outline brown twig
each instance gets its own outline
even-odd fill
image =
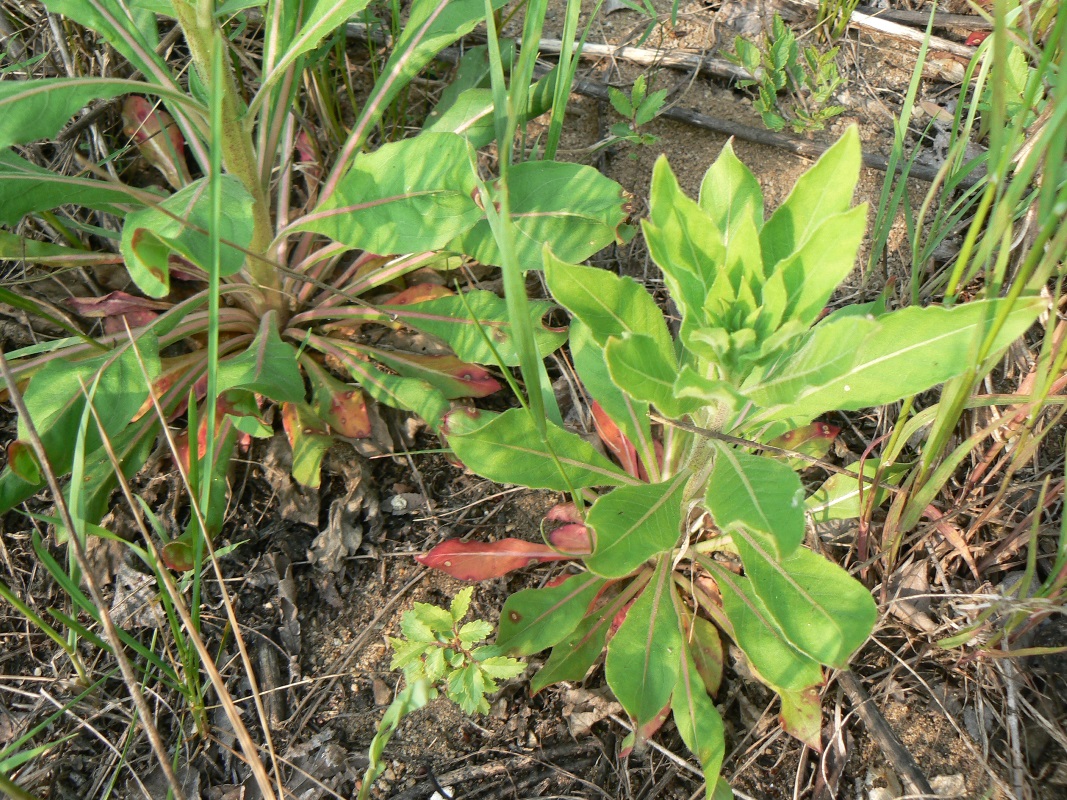
[[[903,745],[897,737],[854,673],[846,670],[837,673],[836,679],[852,703],[858,715],[864,722],[872,738],[879,747],[896,773],[901,776],[909,794],[925,797],[937,797],[929,782],[912,755]]]

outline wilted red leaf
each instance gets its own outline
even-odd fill
[[[100,297],[90,297],[84,298],[78,297],[66,299],[65,303],[78,315],[87,318],[102,318],[146,311],[159,311],[171,308],[171,303],[136,296],[120,291],[115,291]]]
[[[634,749],[639,749],[643,747],[645,742],[653,736],[665,722],[670,713],[671,707],[669,702],[665,707],[658,712],[653,718],[644,724],[635,728],[624,740],[620,749],[619,758],[627,758]]]
[[[453,295],[453,291],[444,286],[428,283],[421,283],[409,287],[398,293],[384,303],[386,305],[408,305]]]
[[[608,449],[617,459],[626,472],[636,477],[639,473],[639,463],[635,447],[631,441],[625,437],[616,424],[598,403],[594,401],[591,407],[594,425],[601,440]]]
[[[476,581],[500,577],[512,571],[537,563],[569,559],[567,555],[559,554],[547,545],[511,538],[489,543],[451,539],[443,542],[424,554],[415,557],[423,565],[442,571],[458,579]]]
[[[131,95],[126,98],[122,108],[123,132],[133,140],[147,160],[160,171],[172,188],[179,189],[190,181],[184,155],[184,139],[173,118],[164,110],[155,108],[151,102],[141,96]]]
[[[975,31],[969,34],[964,43],[967,46],[976,46],[980,44],[990,35],[991,31]]]
[[[545,516],[545,520],[549,521],[580,524],[584,522],[583,518],[579,513],[576,506],[572,501],[567,503],[560,503],[552,507]]]
[[[568,523],[557,528],[548,535],[548,539],[553,546],[565,553],[577,556],[582,555],[587,555],[593,552],[591,533],[586,525],[578,523]]]

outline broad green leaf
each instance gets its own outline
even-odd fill
[[[646,402],[636,401],[613,383],[604,360],[603,349],[595,341],[589,328],[578,319],[571,321],[569,346],[575,370],[586,392],[604,411],[633,445],[644,464],[652,463],[656,458],[648,414],[649,407]]]
[[[678,366],[672,350],[665,352],[651,336],[627,333],[621,338],[611,338],[604,350],[605,361],[611,378],[614,384],[636,400],[653,404],[667,416],[677,418],[693,408],[694,404],[676,397],[673,391],[678,374]]]
[[[721,593],[724,611],[732,626],[735,640],[745,653],[751,665],[763,680],[773,687],[800,690],[823,683],[822,670],[817,662],[794,647],[786,638],[753,588],[749,579],[735,574],[714,562],[702,559],[703,564],[712,572]]]
[[[562,491],[598,486],[617,486],[640,483],[608,460],[581,437],[549,422],[547,428],[547,445],[542,439],[537,427],[526,410],[516,408],[492,417],[486,412],[478,412],[473,416],[462,409],[448,415],[446,423],[447,439],[456,456],[472,471],[495,482]]]
[[[775,276],[780,276],[788,303],[784,316],[787,320],[800,322],[805,327],[814,323],[837,287],[852,271],[865,230],[868,206],[864,203],[840,214],[830,216],[817,226],[796,251],[776,266]]]
[[[645,288],[629,277],[620,277],[604,269],[567,264],[546,251],[544,257],[545,278],[554,299],[585,324],[598,344],[603,348],[611,337],[620,338],[626,333],[643,335],[652,339],[658,347],[661,360],[677,365],[673,342],[662,313],[655,301]]]
[[[592,572],[611,579],[627,575],[657,553],[671,550],[678,542],[681,532],[683,490],[690,477],[688,471],[683,471],[663,483],[620,487],[598,498],[589,511],[585,522],[595,532],[595,551],[583,560]]]
[[[559,643],[575,629],[587,612],[591,604],[606,582],[601,578],[585,573],[572,576],[557,586],[522,590],[509,596],[501,612],[499,631],[493,647],[493,651],[517,656],[533,654]]]
[[[545,687],[564,680],[579,681],[584,678],[603,651],[609,629],[615,615],[623,603],[619,598],[606,606],[590,613],[570,634],[554,646],[546,663],[531,679],[530,694],[535,694]]]
[[[662,557],[649,583],[627,612],[624,620],[608,645],[605,670],[608,684],[627,713],[639,728],[652,720],[669,704],[680,673],[679,660],[683,655],[685,646],[673,601],[671,558]]]
[[[543,245],[548,244],[556,256],[566,262],[582,261],[623,236],[624,211],[621,186],[592,167],[562,162],[528,161],[511,166],[508,183],[511,216],[517,233],[515,242],[518,262],[523,269],[541,269]],[[449,249],[469,255],[485,264],[500,265],[501,256],[487,218],[483,216],[476,224],[449,244]],[[495,201],[495,187],[489,187]]]
[[[29,484],[40,485],[44,483],[44,477],[41,471],[41,465],[31,445],[23,441],[15,440],[10,443],[7,448],[8,464],[12,472],[22,481]]]
[[[930,388],[960,374],[971,366],[977,341],[984,337],[998,317],[1004,318],[991,351],[1002,350],[1026,331],[1047,304],[1036,296],[1019,301],[1010,311],[1005,299],[976,301],[953,307],[911,307],[878,317],[842,316],[819,324],[799,344],[795,351],[783,356],[755,385],[743,387],[745,393],[764,410],[757,419],[810,418],[832,409],[855,410],[889,403]]]
[[[734,153],[731,139],[722,149],[719,156],[706,173],[701,184],[699,196],[699,205],[716,224],[728,243],[743,219],[749,219],[757,231],[762,227],[764,209],[762,192],[759,183],[747,166],[740,161]]]
[[[445,91],[438,105],[427,117],[423,131],[449,132],[461,135],[476,148],[484,147],[495,140],[494,106],[491,88],[466,87],[450,102],[446,96],[456,84],[452,83]],[[525,114],[520,115],[520,121],[524,122],[539,116],[551,108],[558,69],[558,65],[530,88],[528,106]],[[476,47],[468,51],[464,58],[480,48]]]
[[[780,560],[764,546],[763,540],[740,527],[732,531],[734,540],[754,589],[788,640],[801,651],[823,664],[844,669],[853,653],[870,635],[877,617],[877,609],[867,589],[836,564],[804,548],[799,548],[786,558]]]
[[[805,527],[803,499],[804,490],[799,478],[788,465],[767,457],[748,454],[715,443],[715,462],[708,482],[705,503],[719,528],[729,534],[744,527],[756,533],[778,558],[796,551],[803,539]]]
[[[659,156],[653,170],[650,199],[650,218],[641,222],[651,256],[662,271],[671,296],[683,314],[683,326],[700,327],[704,322],[702,310],[715,282],[716,272],[724,264],[725,246],[722,236],[709,216],[683,192],[665,156]]]
[[[151,87],[142,82],[129,80],[81,77],[7,81],[0,84],[0,148],[53,138],[72,116],[94,99],[109,99],[133,92],[142,92]]]
[[[298,57],[317,47],[324,38],[334,33],[338,27],[367,7],[369,0],[316,0],[305,5],[306,11],[302,26],[268,75],[263,78],[260,91],[273,84]]]
[[[794,253],[824,220],[848,210],[858,181],[862,156],[857,127],[851,126],[836,144],[825,152],[814,165],[801,176],[786,199],[765,223],[761,232],[761,241],[765,265],[769,268]]]
[[[471,165],[474,155],[473,147],[460,136],[448,133],[423,133],[413,138],[386,144],[372,152],[357,156],[331,196],[313,212],[300,220],[293,229],[315,231],[349,246],[383,254],[406,253],[439,248],[475,224],[482,216],[474,200],[475,178]]]
[[[485,146],[495,138],[494,109],[492,91],[486,88],[472,88],[464,91],[446,108],[435,109],[429,116],[423,130],[427,132],[446,132],[460,135],[477,148]]]
[[[734,228],[724,240],[722,264],[715,274],[710,292],[704,300],[703,309],[710,324],[723,326],[730,330],[737,330],[747,325],[746,320],[757,311],[766,313],[769,300],[764,283],[764,269],[758,228],[747,214],[736,220]]]
[[[815,522],[858,518],[863,512],[863,507],[870,502],[871,493],[877,491],[877,497],[874,502],[875,508],[883,502],[888,493],[883,486],[897,486],[909,470],[909,465],[895,464],[882,468],[878,489],[869,482],[836,472],[808,497],[805,503],[806,509]],[[878,471],[879,465],[875,457],[862,463],[862,474],[869,479],[873,479]],[[860,472],[860,462],[854,462],[844,467],[853,472]]]
[[[697,616],[689,618],[685,629],[688,647],[698,673],[708,693],[712,695],[717,693],[721,684],[725,652],[717,627],[703,617]]]
[[[518,356],[514,342],[514,336],[504,299],[491,292],[475,289],[460,295],[447,296],[408,305],[382,307],[402,322],[446,341],[458,357],[466,361],[483,364],[497,364],[497,355],[508,366],[518,366]],[[566,339],[566,331],[547,327],[544,323],[544,317],[553,306],[543,301],[531,301],[529,305],[531,323],[540,354],[544,357],[558,348]],[[492,343],[491,349],[486,340]]]
[[[14,226],[28,213],[53,209],[66,204],[75,204],[116,214],[122,216],[128,208],[139,208],[144,205],[142,199],[150,193],[94,179],[73,178],[57,174],[29,162],[9,150],[0,150],[0,224]]]
[[[277,331],[275,312],[268,312],[262,321],[256,337],[239,355],[221,362],[218,367],[218,389],[220,393],[230,389],[241,388],[260,393],[277,402],[303,402],[305,393],[303,378],[298,368],[296,350],[290,345],[282,341]]]
[[[124,225],[120,248],[131,276],[145,294],[158,299],[169,294],[169,258],[174,250],[207,272],[212,258],[212,243],[207,231],[213,226],[208,181],[204,178],[191,184],[153,207],[142,209],[128,214]],[[240,270],[245,260],[244,250],[251,241],[253,229],[251,197],[237,179],[224,175],[220,180],[223,207],[227,210],[219,220],[218,235],[224,243],[220,251],[220,275],[228,276]]]
[[[725,752],[725,733],[722,720],[698,672],[688,648],[683,646],[677,657],[679,669],[678,681],[671,699],[671,709],[680,736],[690,750],[699,759],[706,781],[706,798],[711,799]]]
[[[87,455],[82,472],[81,506],[83,518],[88,522],[98,522],[110,510],[112,492],[118,484],[118,478],[110,457],[105,448],[101,447]],[[160,430],[159,420],[154,413],[149,413],[111,436],[110,443],[116,457],[121,465],[124,477],[130,480],[148,459],[156,445],[156,440]],[[95,403],[103,419],[108,417],[110,406],[100,406],[101,400],[98,388]],[[95,421],[90,424],[95,428]]]

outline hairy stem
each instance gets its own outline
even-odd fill
[[[267,193],[260,177],[249,119],[245,114],[232,69],[225,58],[222,64],[222,126],[220,146],[226,171],[238,179],[253,199],[253,234],[249,249],[252,255],[247,262],[247,270],[254,284],[262,290],[267,307],[283,311],[285,304],[277,272],[268,260],[255,257],[267,254],[273,237]],[[185,35],[194,63],[205,85],[211,85],[213,44],[216,38],[223,36],[214,17],[214,3],[209,0],[187,0],[174,3],[176,15]]]

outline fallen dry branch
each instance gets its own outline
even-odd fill
[[[869,733],[886,758],[891,768],[901,777],[909,795],[936,796],[929,782],[911,754],[899,740],[854,673],[847,671],[842,671],[837,674],[836,679],[849,698],[859,716],[863,721]]]
[[[869,15],[854,10],[849,21],[850,27],[872,34],[879,34],[920,46],[925,38],[925,33],[914,28],[892,21],[881,16]],[[975,48],[937,36],[931,36],[929,42],[929,50],[945,52],[969,60],[974,54]],[[820,4],[818,0],[785,0],[786,5],[817,12]]]

